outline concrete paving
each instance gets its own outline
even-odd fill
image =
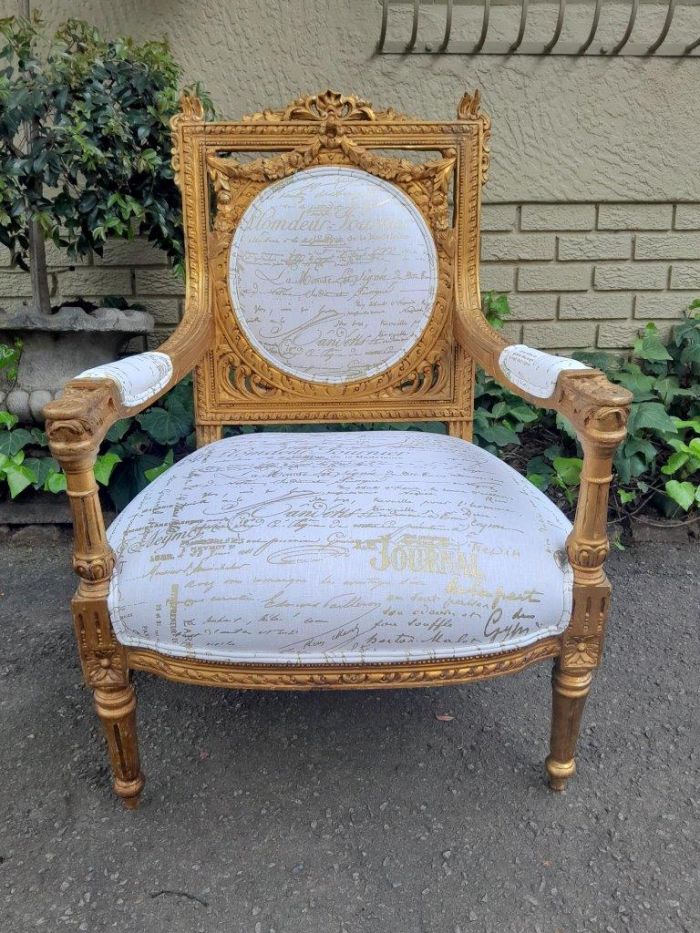
[[[145,675],[137,677],[141,747],[147,782],[141,809],[127,813],[114,799],[99,729],[79,673],[68,609],[73,584],[66,540],[49,545],[0,544],[0,779],[4,800],[0,814],[0,931],[14,933],[37,930],[138,933],[590,933],[700,932],[698,616],[699,548],[646,544],[612,555],[609,571],[616,589],[604,665],[596,678],[580,742],[579,773],[563,796],[549,793],[542,778],[549,720],[549,665],[471,687],[356,693],[247,693],[172,685]]]

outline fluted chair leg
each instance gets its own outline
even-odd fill
[[[132,684],[115,688],[94,688],[94,704],[105,733],[114,777],[113,788],[127,809],[134,809],[138,806],[140,794],[144,785],[144,778],[141,772],[136,729],[136,696]]]
[[[546,760],[546,765],[551,789],[555,791],[564,791],[568,779],[574,775],[576,770],[575,752],[583,710],[592,680],[592,672],[570,673],[564,672],[557,661],[554,668],[552,682],[552,720],[550,746],[550,753]]]

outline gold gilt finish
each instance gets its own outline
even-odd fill
[[[572,620],[562,636],[509,652],[476,658],[386,665],[314,666],[225,664],[172,658],[153,651],[125,648],[115,640],[106,599],[115,560],[107,542],[93,469],[101,441],[116,419],[136,414],[141,407],[125,408],[112,381],[74,380],[46,410],[49,445],[66,474],[75,534],[73,566],[80,579],[72,610],[82,667],[104,729],[114,774],[114,789],[127,806],[135,806],[143,786],[135,728],[135,697],[129,673],[138,668],[179,682],[253,689],[359,689],[462,683],[515,672],[538,660],[554,656],[552,735],[547,766],[552,788],[560,790],[575,770],[574,750],[593,669],[599,664],[610,590],[602,565],[609,550],[606,531],[607,503],[614,451],[624,436],[631,395],[595,370],[561,372],[553,396],[544,403],[509,382],[497,363],[506,341],[487,324],[481,312],[478,272],[480,191],[488,173],[490,121],[480,110],[479,94],[463,95],[455,122],[424,122],[390,110],[375,111],[367,101],[329,91],[298,99],[284,109],[253,114],[239,123],[206,123],[200,101],[183,96],[180,113],[172,120],[174,172],[182,190],[187,252],[186,306],[182,323],[160,349],[171,357],[175,373],[163,392],[195,368],[197,437],[200,446],[218,439],[225,423],[259,422],[441,419],[455,436],[470,438],[473,412],[473,367],[478,364],[519,396],[562,413],[576,429],[584,454],[580,496],[567,548],[575,576]],[[226,247],[246,205],[267,185],[311,165],[353,165],[398,185],[417,205],[435,237],[439,263],[438,293],[431,318],[419,342],[386,373],[345,385],[310,383],[281,373],[255,353],[236,326],[226,285]],[[421,164],[385,155],[391,148],[439,154]],[[448,212],[449,180],[454,182],[454,221]],[[231,152],[263,154],[249,161],[231,159]]]

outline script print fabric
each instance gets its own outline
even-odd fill
[[[139,405],[155,395],[168,385],[172,377],[173,369],[170,357],[165,353],[154,351],[134,355],[115,362],[101,365],[83,372],[76,378],[85,379],[109,379],[116,383],[122,403],[128,407]]]
[[[520,344],[507,346],[499,355],[499,366],[510,381],[534,397],[544,399],[550,398],[554,392],[559,374],[563,371],[572,370],[585,370],[590,368],[581,362],[569,358],[561,357]]]
[[[463,657],[512,649],[564,631],[571,613],[572,575],[563,551],[571,523],[536,488],[492,455],[460,439],[414,432],[383,431],[327,434],[259,434],[226,439],[196,451],[153,482],[118,516],[107,534],[118,559],[108,602],[119,641],[189,658],[285,664],[382,662]]]
[[[336,385],[380,373],[404,357],[419,339],[431,316],[437,290],[437,255],[432,235],[417,207],[397,186],[355,168],[322,167],[305,170],[277,183],[260,193],[246,210],[234,234],[229,255],[229,288],[238,323],[251,345],[273,366],[299,378]]]

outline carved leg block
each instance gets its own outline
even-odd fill
[[[128,809],[135,809],[138,805],[139,797],[144,785],[144,778],[141,772],[136,731],[136,696],[131,684],[117,688],[107,689],[98,687],[94,689],[94,705],[104,729],[114,777],[113,789]]]
[[[574,757],[584,705],[591,685],[592,675],[590,671],[581,673],[568,673],[561,670],[559,662],[554,667],[552,682],[552,721],[550,745],[550,753],[546,760],[546,764],[551,790],[560,791],[565,789],[567,780],[575,774],[576,766]]]

